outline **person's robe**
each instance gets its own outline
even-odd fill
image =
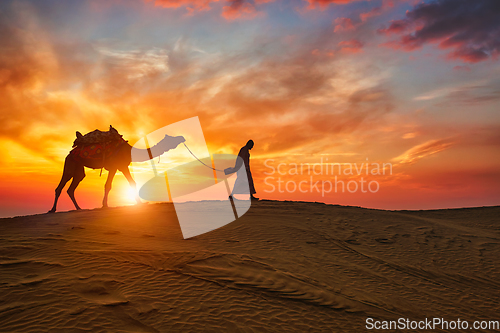
[[[252,195],[256,193],[252,176],[250,168],[250,153],[248,148],[245,146],[240,149],[238,154],[238,158],[235,165],[234,169],[237,170],[237,177],[232,193],[235,194],[250,194]],[[246,177],[248,181],[248,189],[245,183],[245,171],[246,173]],[[244,168],[242,167],[244,163]]]

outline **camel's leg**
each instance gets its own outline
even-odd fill
[[[67,156],[65,160],[63,171],[63,174],[61,180],[59,184],[55,190],[55,197],[52,209],[48,212],[53,214],[56,210],[57,205],[59,197],[62,191],[62,190],[68,181],[72,179],[74,175],[76,166],[76,162],[69,156]]]
[[[76,188],[83,179],[84,179],[85,175],[84,166],[82,165],[77,165],[74,170],[73,180],[70,186],[67,191],[68,194],[74,204],[76,209],[79,210],[81,209],[77,203],[74,194]]]
[[[138,204],[142,203],[141,202],[140,198],[137,193],[136,184],[130,173],[128,166],[120,170],[126,178],[128,180],[129,184],[132,188],[134,191],[135,195],[135,199]]]
[[[112,186],[112,182],[117,170],[115,169],[113,169],[109,171],[106,183],[105,184],[105,192],[103,200],[103,208],[107,208],[108,206],[107,202],[108,198],[109,191],[110,191]]]

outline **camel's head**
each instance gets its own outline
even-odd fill
[[[165,151],[176,148],[178,145],[186,141],[184,137],[182,136],[178,136],[172,137],[174,136],[165,135],[164,139],[162,140],[161,141],[163,147],[167,149]]]
[[[186,141],[184,137],[182,136],[178,136],[174,138],[177,140],[179,140],[179,144],[182,143],[184,143]]]
[[[173,136],[165,135],[164,140],[172,142],[177,142],[177,144],[178,144],[182,143],[186,141],[184,137],[182,136]]]

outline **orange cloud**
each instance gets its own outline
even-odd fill
[[[210,4],[214,2],[218,2],[220,0],[143,0],[147,3],[150,2],[154,2],[154,6],[166,8],[176,8],[185,7],[192,10],[198,11],[209,10],[211,9]]]
[[[257,13],[255,6],[249,2],[245,2],[241,0],[232,0],[230,6],[224,6],[221,16],[228,20],[234,20],[240,18],[245,18],[249,19],[255,17]]]
[[[257,0],[253,1],[243,0],[222,0],[226,5],[222,7],[221,16],[230,21],[238,19],[252,19],[262,13],[257,10],[256,6],[275,1],[273,0]],[[189,13],[192,13],[198,11],[206,11],[211,10],[211,4],[220,1],[218,0],[144,0],[146,3],[154,1],[155,6],[166,8],[178,8],[182,7],[186,8]]]
[[[322,10],[326,9],[329,5],[334,4],[346,4],[357,1],[362,1],[360,0],[306,0],[309,4],[308,9],[314,9],[318,7]]]
[[[19,36],[11,26],[3,25],[4,33],[1,38],[4,44],[12,46],[12,54],[3,53],[0,63],[0,84],[8,87],[0,92],[4,129],[0,137],[11,139],[42,156],[54,160],[61,159],[70,147],[76,130],[87,132],[98,128],[103,130],[113,125],[130,141],[138,139],[140,131],[145,132],[155,130],[159,122],[166,124],[195,115],[200,115],[211,146],[234,149],[251,135],[257,141],[266,143],[268,153],[284,153],[327,138],[334,127],[336,134],[347,133],[361,127],[369,115],[365,110],[371,102],[364,101],[362,106],[354,107],[360,98],[352,98],[360,91],[351,82],[346,93],[339,89],[332,94],[331,78],[339,76],[338,70],[333,69],[333,50],[318,51],[319,58],[303,50],[292,51],[286,58],[269,56],[257,66],[249,66],[259,45],[251,45],[238,56],[218,56],[207,62],[207,58],[193,57],[189,44],[180,41],[177,46],[167,49],[154,48],[150,49],[121,50],[102,42],[93,45],[74,42],[70,45],[58,44],[44,37],[44,30],[37,27]],[[303,115],[303,123],[284,124],[279,119]],[[337,114],[327,115],[331,103],[339,103]],[[223,125],[228,117],[234,119],[227,126]],[[269,138],[269,131],[277,134]],[[332,124],[330,129],[323,124]]]
[[[426,157],[440,152],[450,147],[454,143],[448,139],[441,139],[439,140],[431,140],[424,143],[411,148],[399,156],[393,159],[393,161],[403,164],[414,164],[419,160]]]

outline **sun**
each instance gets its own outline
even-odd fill
[[[125,192],[124,195],[124,199],[129,203],[135,204],[136,202],[135,198],[137,193],[137,190],[133,190],[135,189],[129,187]]]

